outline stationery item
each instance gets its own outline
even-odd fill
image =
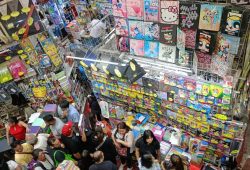
[[[179,50],[179,53],[177,61],[178,64],[185,67],[191,67],[193,63],[193,55],[194,55],[193,51],[189,50],[183,50],[185,51]]]
[[[41,113],[37,112],[39,113],[35,113],[31,114],[31,117],[30,115],[28,123],[30,124],[34,122],[38,117],[39,119],[39,117]]]
[[[116,36],[117,49],[122,52],[129,52],[130,50],[129,42],[129,38],[127,37]]]
[[[57,112],[57,105],[55,104],[46,104],[44,107],[43,112],[46,112],[53,113],[53,114]]]
[[[189,145],[189,152],[194,153],[198,152],[200,147],[200,142],[202,142],[198,139],[194,138],[190,138]]]
[[[127,11],[128,17],[129,19],[133,19],[142,20],[144,15],[143,10],[143,2],[142,0],[138,1],[130,0],[126,0],[127,7]]]
[[[201,7],[200,11],[199,28],[200,29],[208,30],[213,31],[219,31],[220,27],[221,18],[223,9],[223,6],[211,4],[202,4]]]
[[[211,62],[212,60],[212,56],[208,54],[198,51],[195,51],[198,61],[198,68],[205,69],[203,70],[210,69]]]
[[[158,24],[153,22],[144,22],[144,34],[145,34],[144,36],[145,40],[158,40],[159,38],[159,29],[160,29]]]
[[[158,17],[159,9],[158,11],[159,7],[158,9],[159,5],[159,0],[144,0],[144,21],[151,21],[158,22]]]
[[[121,17],[125,17],[126,19],[127,15],[126,0],[112,0],[113,10],[113,15],[116,16]]]
[[[172,25],[166,24],[161,23],[160,25],[159,23],[160,29],[160,42],[164,44],[171,45],[176,45],[177,37],[177,27],[176,25]]]
[[[157,42],[150,41],[146,41],[144,42],[144,46],[145,50],[144,48],[145,54],[143,54],[147,57],[153,58],[157,58],[159,55],[159,43]]]
[[[46,124],[42,118],[39,118],[35,119],[35,120],[32,124],[32,126],[38,126],[42,128],[45,128],[46,126]]]
[[[186,1],[185,2],[181,1],[180,3],[179,20],[179,24],[181,28],[194,29],[196,29],[198,27],[200,11],[200,4],[195,3]]]
[[[128,36],[129,35],[128,32],[129,32],[128,29],[129,31],[128,27],[128,23],[127,19],[123,18],[115,17],[115,24],[116,22],[115,27],[116,35],[124,36]]]
[[[143,56],[144,56],[144,40],[142,40],[130,39],[130,54],[134,55]]]
[[[159,48],[159,60],[166,61],[166,62],[175,63],[176,57],[176,46],[165,45],[165,44],[160,43]]]
[[[99,102],[99,103],[101,109],[102,115],[103,117],[108,119],[109,117],[109,105],[105,100],[104,102],[103,100]]]
[[[159,13],[160,21],[161,23],[172,24],[176,25],[179,24],[179,1],[171,1],[161,0],[160,3],[160,15]]]
[[[31,134],[35,134],[33,135],[37,136],[41,129],[41,127],[39,126],[29,126],[28,129],[29,127],[29,131],[26,133]]]
[[[164,131],[165,130],[154,127],[152,130],[153,133],[157,140],[160,142],[162,141],[164,135]]]
[[[144,35],[143,22],[141,21],[133,20],[129,20],[129,33],[130,37],[137,39],[144,39]]]
[[[0,82],[1,84],[9,81],[13,79],[11,73],[9,71],[7,66],[3,66],[3,64],[0,69]]]
[[[136,81],[142,77],[146,74],[145,70],[133,59],[128,63],[128,68],[125,74],[128,79],[129,82],[132,83]]]
[[[201,30],[200,29],[197,33],[196,40],[196,49],[204,53],[212,54],[213,53],[216,42],[216,33],[209,32]]]
[[[162,155],[167,155],[167,154],[171,148],[171,144],[168,143],[164,141],[161,141],[160,144],[160,151]]]

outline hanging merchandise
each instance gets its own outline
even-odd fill
[[[129,42],[129,38],[125,37],[123,37],[117,36],[116,38],[117,44],[116,42],[117,46],[117,49],[122,52],[129,52],[130,51]]]
[[[179,1],[166,1],[162,0],[164,1],[160,1],[160,22],[162,23],[178,25],[179,23]]]
[[[113,14],[114,16],[123,17],[127,18],[127,12],[126,1],[124,0],[112,0],[113,10]]]
[[[127,33],[129,32],[128,29],[128,21],[126,19],[122,18],[115,17],[115,21],[116,23],[115,27],[116,31],[116,35],[126,36],[130,35]]]
[[[171,45],[176,45],[177,39],[177,27],[176,25],[160,24],[159,23],[160,27],[160,42],[164,44]]]
[[[144,35],[143,22],[141,21],[133,20],[129,20],[129,34],[131,38],[140,39],[144,39]]]
[[[204,53],[212,54],[213,53],[216,42],[216,33],[212,32],[205,31],[201,30],[200,29],[197,33],[196,40],[196,49]]]
[[[144,54],[144,40],[142,40],[130,39],[130,54],[134,55],[143,56]]]
[[[158,16],[159,12],[158,8],[159,4],[159,1],[157,0],[144,0],[144,21],[149,21],[158,22],[159,18]]]
[[[159,48],[160,48],[159,51],[159,60],[166,61],[166,62],[175,63],[176,55],[176,46],[165,45],[165,44],[160,43]]]
[[[194,30],[197,29],[199,22],[200,8],[200,4],[198,4],[191,2],[185,2],[181,1],[180,4],[180,8],[179,15],[180,13],[179,20],[180,20],[179,24],[181,28],[194,29]]]
[[[144,36],[145,40],[159,40],[160,35],[159,34],[159,29],[160,29],[158,24],[153,22],[144,22]]]
[[[144,55],[147,57],[154,58],[158,58],[159,54],[159,44],[158,42],[148,41],[144,41],[144,51],[145,51]]]
[[[127,13],[127,17],[130,19],[133,19],[142,20],[144,16],[143,13],[144,9],[143,11],[143,1],[141,0],[142,1],[126,0]]]

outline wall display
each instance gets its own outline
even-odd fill
[[[116,37],[117,45],[117,49],[122,52],[129,52],[130,51],[129,44],[129,38],[128,37],[124,37],[118,36]]]
[[[159,11],[158,10],[159,4],[158,0],[144,0],[144,21],[151,21],[158,22],[158,18],[159,20],[158,15]]]
[[[165,44],[160,43],[159,48],[159,60],[166,61],[166,62],[175,63],[176,53],[176,46],[165,45]]]
[[[130,54],[134,55],[143,56],[144,54],[144,40],[142,40],[130,39]]]
[[[126,0],[112,0],[113,10],[113,15],[116,16],[121,17],[125,17],[126,19],[127,15]]]
[[[160,24],[159,23],[160,27],[160,42],[164,44],[171,45],[176,45],[177,37],[177,27],[176,25]]]
[[[129,20],[130,19],[135,19],[142,20],[144,16],[143,9],[143,0],[136,1],[132,0],[126,0],[127,8],[127,12]]]
[[[166,1],[162,0],[161,2],[160,0],[160,22],[162,23],[171,24],[175,24],[175,25],[179,24],[179,1]]]
[[[220,27],[221,18],[223,9],[223,7],[218,5],[206,4],[202,4],[201,7],[200,11],[199,28],[200,29],[208,30],[213,31],[219,31]]]
[[[115,17],[115,21],[116,25],[115,24],[116,35],[127,36],[129,35],[128,30],[129,30],[128,27],[128,21],[124,18]]]
[[[193,55],[193,51],[189,50],[186,50],[182,51],[184,50],[179,50],[178,56],[177,63],[182,66],[187,67],[192,65],[193,56],[194,54]]]
[[[216,33],[204,31],[198,31],[197,33],[196,40],[197,38],[196,43],[196,49],[202,52],[212,54],[213,51],[216,43]]]
[[[182,51],[185,51],[185,46],[186,36],[184,31],[183,31],[179,28],[177,28],[177,48]]]
[[[198,31],[195,30],[184,28],[182,30],[185,34],[186,38],[185,39],[185,46],[186,48],[195,49],[196,36],[196,32]]]
[[[144,38],[146,40],[158,40],[159,38],[159,25],[157,23],[151,22],[144,22],[144,35],[145,33]]]
[[[149,41],[145,41],[144,48],[145,48],[144,52],[145,50],[145,56],[148,57],[153,58],[157,58],[159,54],[159,43],[157,42]]]
[[[196,29],[197,29],[199,23],[200,5],[201,4],[197,4],[190,2],[180,2],[179,21],[180,19],[179,24],[181,28]]]
[[[129,33],[130,37],[137,39],[142,39],[144,38],[144,34],[143,23],[142,21],[130,20],[129,21]]]

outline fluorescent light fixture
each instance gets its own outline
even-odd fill
[[[66,56],[66,58],[76,59],[77,60],[90,61],[100,63],[108,64],[115,65],[119,65],[119,63],[115,62],[105,61],[101,60],[97,60],[85,58],[76,57],[72,56]]]

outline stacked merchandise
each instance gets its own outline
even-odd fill
[[[240,38],[244,34],[248,18],[248,13],[246,9],[240,7],[220,5],[211,3],[206,4],[183,1],[149,0],[140,0],[135,2],[133,0],[113,1],[113,13],[116,22],[117,48],[122,52],[128,52],[133,55],[156,59],[170,63],[174,63],[180,66],[187,67],[192,67],[195,54],[198,59],[198,68],[208,70],[213,73],[222,76],[226,75],[233,62],[234,58],[238,53]]]
[[[112,15],[112,4],[111,0],[97,0],[96,2],[96,6],[100,14],[104,15],[104,16],[108,14]]]

